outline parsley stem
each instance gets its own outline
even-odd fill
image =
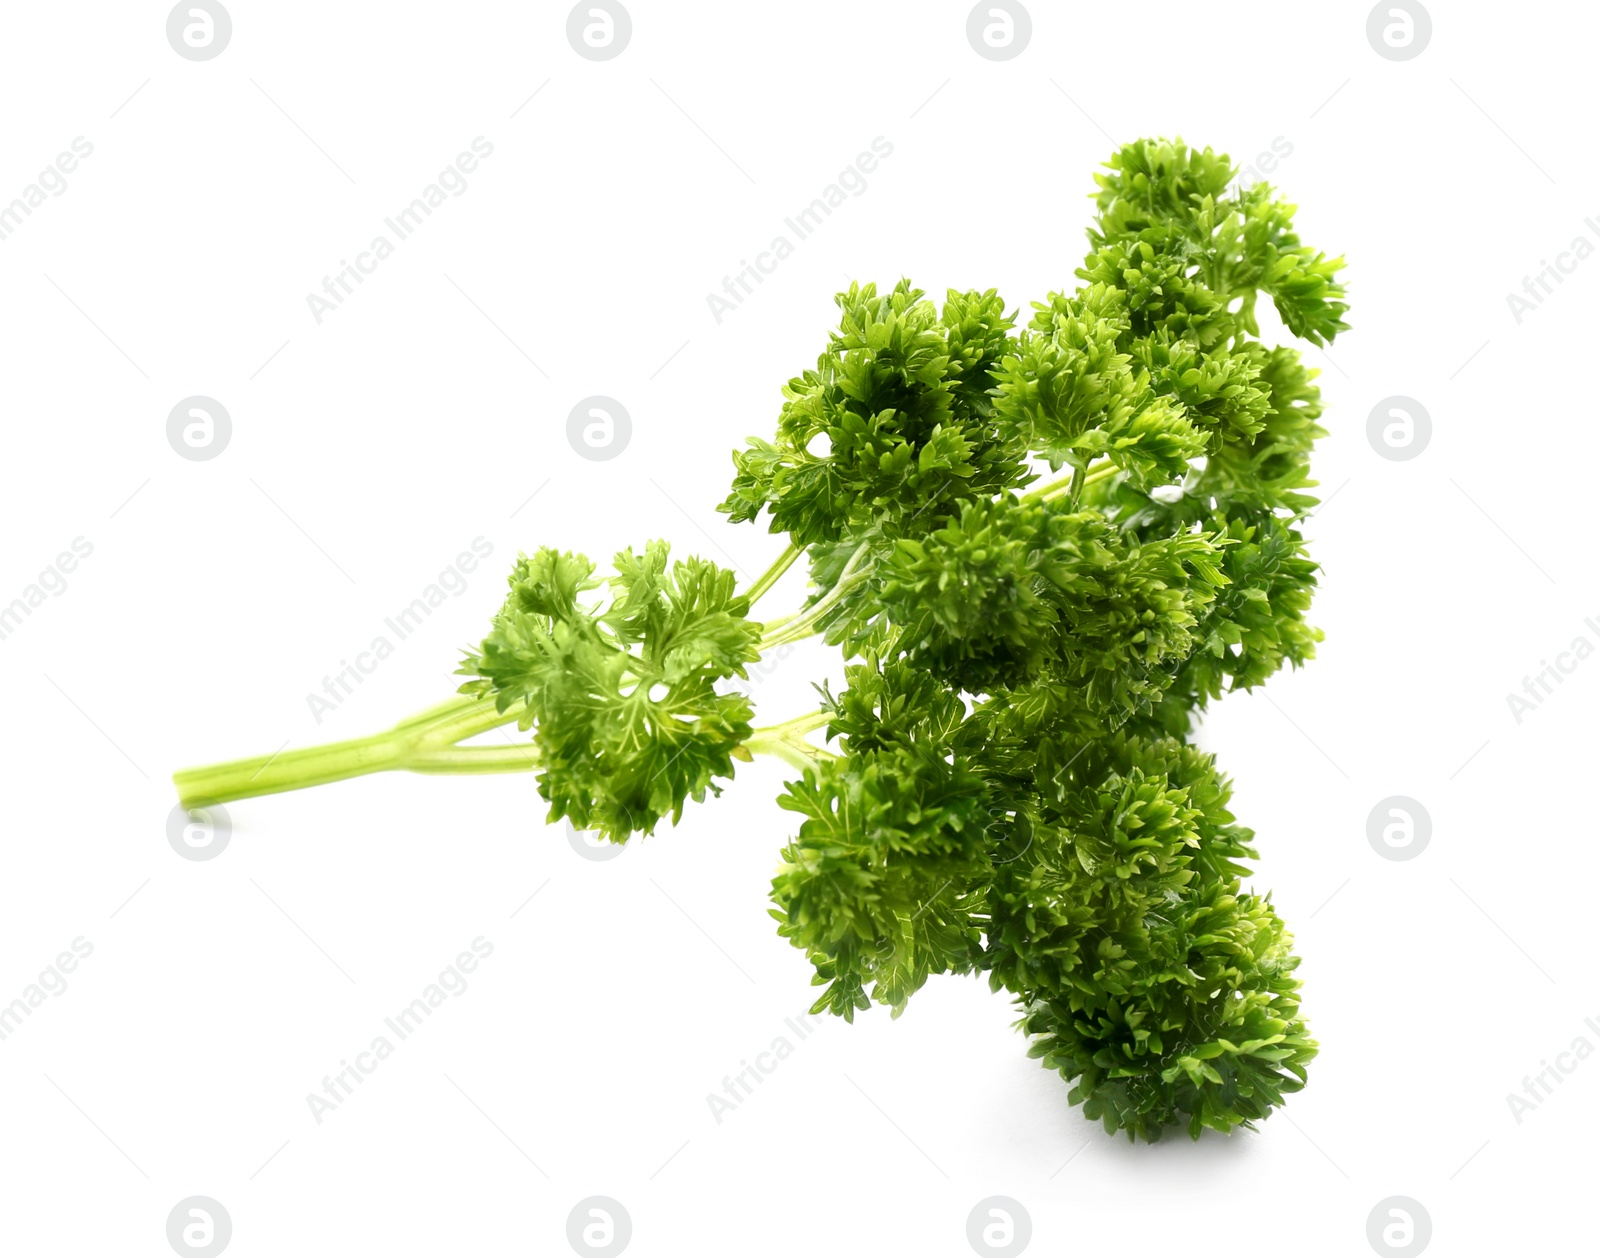
[[[819,709],[774,725],[755,728],[752,733],[752,737],[773,736],[802,735],[823,727],[832,719],[832,715],[827,709]]]
[[[825,726],[831,718],[831,713],[823,708],[771,726],[756,728],[745,741],[744,748],[751,753],[772,755],[801,770],[816,766],[821,760],[834,758],[834,753],[805,741],[804,735]]]
[[[796,617],[767,624],[760,645],[763,650],[810,636],[816,623],[836,606],[847,592],[867,576],[866,570],[857,571],[870,546],[870,542],[862,542],[852,555],[831,590],[815,604]]]
[[[775,584],[802,553],[802,548],[791,543],[779,557],[754,583],[744,594],[752,606]]]
[[[812,749],[801,741],[778,737],[762,739],[753,736],[744,745],[750,753],[773,755],[793,767],[802,771],[816,766],[819,758],[811,753]]]
[[[1043,485],[1022,496],[1021,501],[1025,503],[1039,503],[1052,500],[1067,492],[1080,493],[1081,489],[1075,490],[1074,486],[1079,478],[1076,474]],[[1108,461],[1095,466],[1081,479],[1084,486],[1107,477],[1119,470],[1115,463]]]
[[[803,770],[816,767],[822,760],[834,758],[834,753],[805,742],[802,738],[785,735],[761,736],[753,734],[743,745],[746,750],[754,754],[767,754],[783,760],[792,767]]]
[[[508,743],[503,746],[452,746],[433,749],[420,749],[412,753],[402,767],[410,771],[422,773],[475,774],[532,771],[540,767],[536,750],[531,743]]]
[[[400,769],[432,773],[478,773],[519,771],[537,767],[531,746],[457,747],[458,741],[516,721],[516,715],[498,712],[494,700],[457,697],[402,721],[389,730],[371,736],[184,770],[173,774],[182,806],[192,809],[343,780],[372,773]]]
[[[402,720],[393,727],[394,731],[415,730],[434,725],[446,718],[451,718],[470,709],[475,709],[483,702],[460,694],[454,694],[451,698]]]

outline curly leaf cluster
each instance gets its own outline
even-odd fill
[[[586,557],[545,549],[520,559],[489,635],[464,660],[465,693],[487,697],[532,733],[549,814],[621,841],[715,791],[754,747],[803,766],[778,802],[799,820],[771,889],[779,932],[808,956],[824,1009],[849,1019],[877,1002],[897,1015],[934,974],[981,974],[1015,1000],[1033,1055],[1070,1081],[1069,1100],[1129,1138],[1253,1125],[1303,1084],[1316,1047],[1301,1019],[1293,940],[1267,898],[1249,889],[1254,835],[1234,818],[1227,779],[1189,740],[1206,704],[1310,659],[1321,634],[1305,621],[1317,577],[1300,526],[1315,501],[1309,463],[1322,409],[1315,376],[1295,348],[1261,344],[1256,310],[1264,295],[1292,335],[1321,346],[1345,329],[1341,264],[1299,242],[1290,206],[1262,184],[1239,188],[1229,158],[1175,141],[1143,140],[1122,147],[1099,175],[1078,291],[1051,293],[1021,322],[994,291],[949,292],[940,307],[909,283],[851,285],[821,357],[785,387],[776,432],[738,452],[725,514],[787,536],[791,548],[758,590],[804,555],[815,590],[797,615],[760,626],[730,572],[695,557],[670,565],[664,542],[620,553],[603,584]],[[823,713],[754,731],[749,701],[726,685],[769,648],[818,632],[847,658],[845,689],[821,688]],[[823,721],[837,753],[802,742]]]
[[[668,544],[653,540],[641,555],[625,549],[615,557],[609,605],[587,605],[582,596],[600,587],[588,558],[546,548],[519,559],[510,578],[510,592],[488,635],[457,671],[474,678],[460,687],[463,693],[494,696],[500,712],[516,712],[522,729],[534,728],[540,794],[550,805],[549,820],[568,819],[619,843],[635,832],[649,833],[669,813],[676,822],[687,799],[701,800],[719,777],[732,777],[732,757],[751,732],[752,708],[743,694],[718,692],[717,683],[746,675],[745,666],[759,658],[760,626],[747,618],[748,600],[734,593],[735,574],[697,557],[668,565]]]
[[[846,318],[817,371],[790,385],[776,440],[735,456],[738,475],[725,509],[737,520],[761,514],[809,552],[824,632],[854,657],[843,693],[823,697],[842,755],[805,772],[780,802],[805,817],[772,888],[781,933],[808,953],[824,991],[816,1006],[850,1018],[875,1000],[896,1012],[931,974],[981,972],[1016,999],[1033,1054],[1073,1083],[1068,1097],[1109,1129],[1152,1140],[1173,1124],[1191,1133],[1252,1125],[1302,1085],[1316,1047],[1300,1017],[1293,941],[1268,899],[1245,889],[1254,836],[1232,816],[1228,781],[1186,740],[1206,703],[1310,658],[1321,635],[1305,621],[1317,575],[1298,525],[1315,501],[1309,464],[1322,404],[1296,349],[1261,345],[1255,304],[1265,294],[1290,332],[1320,346],[1344,330],[1340,264],[1300,244],[1289,207],[1263,185],[1237,190],[1228,158],[1176,142],[1140,141],[1117,152],[1101,176],[1080,291],[1048,296],[1022,328],[997,315],[982,319],[982,350],[957,360],[950,329],[905,281],[886,300],[861,287],[838,298]],[[1033,489],[1044,465],[1069,477]]]
[[[942,312],[904,280],[882,297],[873,285],[854,285],[836,298],[843,316],[816,368],[788,382],[775,440],[752,439],[748,450],[734,454],[737,476],[722,509],[739,522],[770,511],[772,532],[788,532],[797,544],[833,541],[871,526],[897,531],[902,524],[915,527],[931,505],[985,497],[1021,482],[1024,449],[1017,433],[997,417],[989,386],[998,357],[1008,349],[1011,320],[995,292],[950,293]]]

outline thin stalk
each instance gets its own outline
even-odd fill
[[[774,725],[755,729],[743,745],[749,753],[772,755],[801,770],[817,766],[822,760],[834,758],[836,754],[807,742],[803,735],[825,726],[831,718],[831,713],[825,710],[817,710]]]
[[[435,723],[442,719],[455,716],[465,710],[474,707],[479,701],[458,693],[445,701],[418,712],[400,721],[393,727],[395,731],[418,729]]]
[[[833,753],[808,743],[801,738],[780,735],[760,736],[754,734],[743,745],[750,753],[771,755],[800,770],[814,768],[824,760],[836,758]]]
[[[410,769],[423,772],[507,772],[537,767],[528,748],[456,748],[453,743],[517,720],[516,715],[499,713],[493,699],[467,699],[462,697],[408,718],[389,730],[371,736],[178,771],[173,775],[182,806],[191,809],[333,782],[383,771]]]
[[[504,713],[498,710],[495,698],[470,699],[466,704],[456,709],[448,711],[415,732],[419,738],[434,746],[455,743],[499,727],[516,723],[519,718],[516,712]]]
[[[412,772],[444,774],[482,774],[532,771],[539,767],[536,750],[531,744],[508,744],[502,747],[488,746],[459,747],[455,746],[433,749],[420,749],[410,756],[403,767]]]
[[[745,595],[752,606],[775,584],[801,555],[803,548],[790,544],[774,563],[753,584]]]
[[[834,607],[852,587],[865,578],[866,572],[857,570],[871,543],[864,541],[854,552],[832,589],[817,603],[798,616],[784,623],[772,623],[764,626],[765,631],[760,643],[763,650],[810,636],[814,625]]]
[[[827,709],[819,709],[770,726],[759,727],[752,731],[752,737],[802,735],[823,727],[832,719],[832,715]]]
[[[1072,475],[1039,487],[1022,496],[1021,501],[1026,504],[1039,503],[1052,500],[1067,492],[1073,492],[1075,497],[1081,493],[1082,487],[1111,475],[1119,470],[1116,464],[1108,461],[1097,465],[1088,471],[1087,476]],[[1081,479],[1083,485],[1077,485]]]
[[[771,755],[782,760],[793,768],[803,771],[808,768],[815,768],[819,760],[802,749],[802,745],[783,738],[758,739],[753,736],[745,745],[751,753]]]

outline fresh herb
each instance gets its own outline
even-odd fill
[[[1308,462],[1321,410],[1315,375],[1294,349],[1261,345],[1255,310],[1265,294],[1290,333],[1321,346],[1344,329],[1340,263],[1300,244],[1289,207],[1262,184],[1236,188],[1228,158],[1170,141],[1126,145],[1097,177],[1096,218],[1078,292],[1050,294],[1020,329],[996,292],[950,292],[941,308],[904,280],[887,292],[856,284],[836,299],[843,314],[815,368],[788,382],[775,436],[734,455],[737,474],[723,509],[735,522],[764,519],[790,542],[768,572],[741,593],[732,573],[698,557],[670,563],[665,542],[619,553],[604,580],[587,557],[545,549],[519,559],[488,637],[464,658],[460,696],[374,737],[176,774],[182,803],[192,808],[389,769],[452,773],[534,770],[550,816],[622,843],[713,792],[755,753],[778,755],[799,773],[777,802],[799,819],[771,893],[780,934],[807,953],[823,991],[814,1008],[850,1018],[876,1000],[898,1014],[931,974],[982,972],[1016,999],[1033,1054],[1073,1083],[1069,1098],[1108,1128],[1155,1140],[1170,1123],[1225,1131],[1261,1118],[1303,1084],[1315,1047],[1301,1019],[1292,940],[1267,898],[1242,889],[1254,837],[1230,812],[1230,784],[1187,737],[1207,702],[1309,659],[1321,634],[1304,622],[1316,576],[1298,526],[1314,503]],[[765,652],[816,634],[844,650],[847,683],[811,713],[756,729],[749,700],[729,685]],[[751,606],[802,556],[816,591],[794,615],[758,623]],[[511,724],[532,738],[469,746],[471,735]]]

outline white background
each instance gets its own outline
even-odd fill
[[[0,1228],[6,1253],[165,1255],[168,1210],[194,1193],[226,1205],[236,1254],[566,1253],[567,1212],[592,1193],[626,1205],[636,1254],[967,1254],[967,1212],[992,1193],[1025,1205],[1036,1251],[1365,1254],[1368,1211],[1396,1193],[1425,1205],[1437,1254],[1547,1253],[1592,1243],[1590,1148],[1600,1061],[1584,1061],[1519,1125],[1505,1099],[1596,1021],[1593,659],[1518,724],[1505,699],[1600,616],[1588,479],[1597,451],[1591,361],[1600,260],[1587,261],[1519,325],[1505,299],[1600,214],[1592,129],[1595,15],[1572,6],[1433,4],[1430,47],[1398,64],[1373,52],[1363,4],[1032,4],[1032,43],[1012,62],[982,60],[965,39],[966,3],[632,4],[633,40],[614,61],[585,61],[567,44],[565,4],[341,5],[236,0],[229,48],[198,64],[168,47],[161,4],[7,5],[0,40],[0,201],[16,196],[79,135],[94,153],[0,245],[1,604],[21,594],[76,536],[94,553],[0,645],[4,764],[0,1003],[16,998],[79,935],[94,952],[0,1047]],[[765,890],[790,820],[771,803],[785,770],[757,762],[717,800],[604,864],[579,858],[526,779],[384,776],[232,806],[233,840],[214,861],[181,860],[166,838],[173,768],[370,732],[448,693],[459,647],[481,636],[516,551],[550,543],[599,557],[656,535],[756,574],[780,545],[717,515],[735,444],[773,427],[781,383],[816,359],[847,278],[998,289],[1017,308],[1076,281],[1095,167],[1122,140],[1173,133],[1249,161],[1279,138],[1293,149],[1275,173],[1310,244],[1348,257],[1352,331],[1319,356],[1329,413],[1316,467],[1330,500],[1311,522],[1326,643],[1312,666],[1218,705],[1201,735],[1236,781],[1236,811],[1260,836],[1260,872],[1304,955],[1305,1011],[1322,1046],[1307,1089],[1256,1133],[1132,1146],[1085,1121],[1011,1027],[1015,1010],[978,980],[933,980],[896,1023],[883,1011],[820,1028],[720,1125],[705,1100],[811,1001],[805,958],[774,935]],[[705,299],[879,135],[894,154],[753,296],[718,325]],[[305,1101],[479,935],[495,949],[456,996],[319,1125]],[[319,326],[305,300],[479,135],[494,155]],[[479,536],[492,558],[320,725],[306,699]],[[622,400],[635,432],[620,458],[586,462],[566,441],[567,411],[591,393]],[[167,411],[194,393],[226,405],[234,436],[214,461],[181,460],[165,440]],[[1365,438],[1369,410],[1396,393],[1427,407],[1433,440],[1413,461],[1383,460]],[[1367,842],[1368,811],[1396,793],[1426,806],[1434,836],[1416,860],[1383,860]],[[794,715],[838,664],[808,643],[756,686],[763,721]],[[804,594],[797,568],[763,607],[775,615]]]

